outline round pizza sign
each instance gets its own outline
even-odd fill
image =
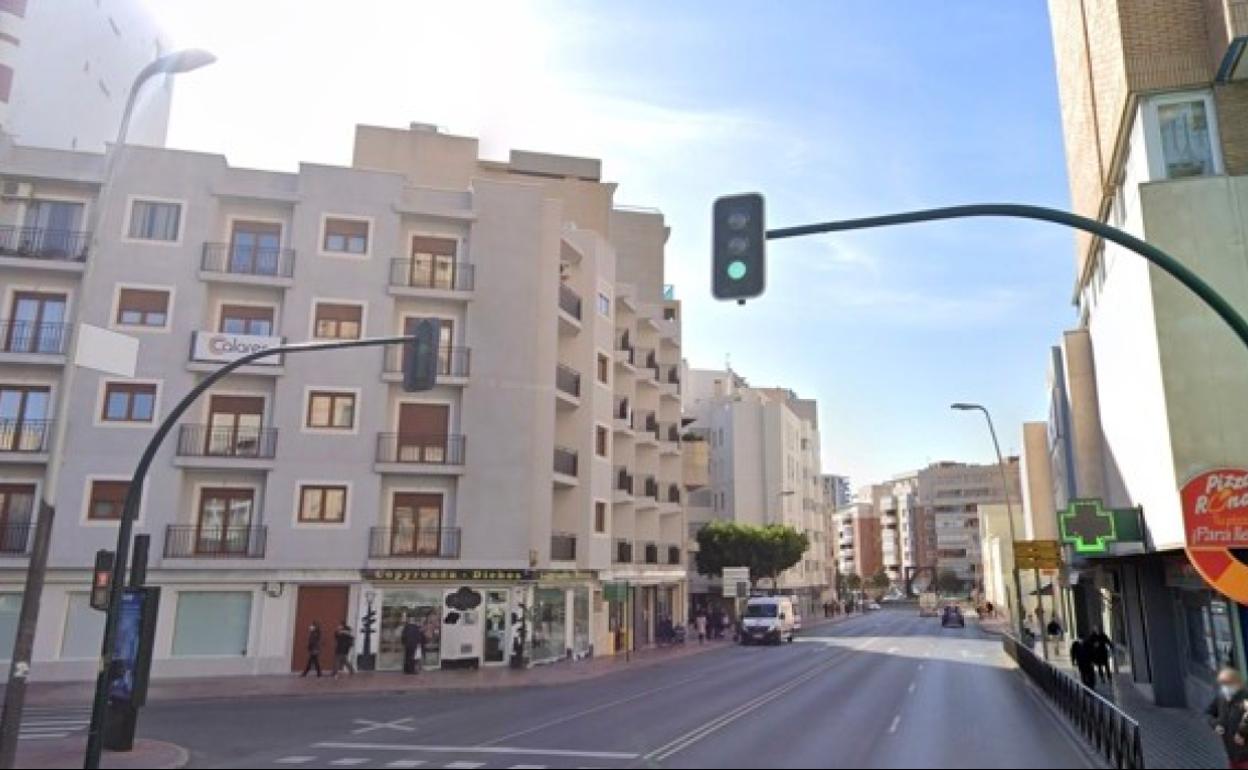
[[[1218,468],[1203,472],[1188,480],[1180,490],[1189,560],[1206,581],[1218,591],[1237,602],[1248,604],[1248,566],[1236,559],[1231,553],[1231,549],[1248,549],[1248,469],[1232,468]]]

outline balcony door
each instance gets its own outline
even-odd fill
[[[235,221],[231,234],[229,272],[234,273],[273,276],[278,274],[280,253],[281,225],[276,223],[248,221]]]
[[[455,280],[457,241],[453,239],[423,236],[414,236],[412,240],[412,249],[410,285],[451,291],[455,286]]]
[[[438,347],[438,373],[444,375],[451,375],[451,350],[454,338],[454,322],[450,319],[438,319],[440,323]],[[414,334],[421,317],[405,317],[403,334],[408,335]],[[407,346],[402,346],[403,356],[407,356]],[[405,357],[403,363],[406,364]]]
[[[45,451],[50,405],[50,391],[49,387],[10,385],[0,385],[0,451],[13,451],[36,452]]]
[[[264,398],[257,396],[235,396],[213,395],[210,401],[210,412],[205,447],[206,454],[214,456],[260,457],[264,406]]]
[[[66,296],[62,294],[27,292],[17,292],[14,297],[10,321],[5,341],[5,349],[10,352],[33,353],[59,353],[63,351],[66,311]]]
[[[0,484],[0,553],[25,553],[32,523],[35,503],[35,486],[31,484]]]
[[[406,555],[435,557],[440,555],[442,538],[442,514],[443,498],[441,494],[398,492],[393,495],[391,553],[395,555]]]
[[[399,462],[434,463],[440,464],[447,462],[449,418],[449,404],[402,403],[400,405],[397,443]]]
[[[27,207],[25,215],[23,241],[41,256],[52,257],[73,257],[85,245],[81,231],[83,219],[84,205],[78,202],[43,200],[33,200]]]
[[[195,547],[197,553],[206,554],[234,553],[247,554],[254,506],[254,490],[231,488],[204,488],[201,493],[196,532]]]

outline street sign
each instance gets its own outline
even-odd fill
[[[723,587],[723,597],[728,598],[748,598],[749,590],[749,567],[726,567],[722,569]]]
[[[1031,541],[1013,541],[1015,567],[1019,569],[1035,569],[1054,570],[1060,567],[1061,559],[1060,546],[1058,542],[1053,540],[1035,540]]]

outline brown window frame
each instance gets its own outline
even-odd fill
[[[171,291],[164,289],[146,289],[122,286],[118,288],[117,307],[114,319],[116,325],[134,328],[164,328],[169,325],[170,317]],[[126,312],[137,312],[140,320],[133,322],[123,319]],[[159,324],[151,321],[152,315],[159,315],[163,318]],[[139,302],[128,306],[126,302],[127,295]],[[163,302],[157,305],[157,295],[163,295]]]
[[[299,523],[308,524],[344,524],[346,519],[348,502],[348,489],[346,485],[340,484],[300,484],[299,489],[299,502],[297,518]],[[342,502],[338,518],[326,518],[325,514],[328,510],[328,495],[333,492],[340,492]],[[306,515],[307,507],[306,501],[310,494],[320,495],[321,518],[312,518]]]
[[[612,364],[610,357],[600,352],[597,355],[597,362],[596,373],[598,383],[605,385],[610,385],[610,375]]]
[[[610,455],[610,449],[611,433],[610,429],[600,425],[595,425],[595,455],[599,458],[608,458]]]
[[[272,336],[276,328],[276,307],[269,305],[222,304],[219,311],[218,326],[219,332],[225,334],[242,334],[254,336]],[[230,332],[225,330],[226,319],[242,320],[247,328],[245,332]],[[267,334],[258,334],[256,330],[251,328],[251,324],[258,321],[267,321],[269,326]]]
[[[371,224],[369,220],[339,216],[325,217],[323,228],[321,243],[322,250],[327,253],[366,256],[369,252],[371,233]],[[347,247],[353,238],[363,237],[363,247],[359,251]],[[334,248],[329,245],[330,238],[335,236],[343,238],[343,248]]]
[[[92,479],[88,494],[87,521],[120,521],[123,505],[131,483],[127,480],[99,479]],[[114,507],[115,515],[98,515],[97,508],[102,504],[110,504]],[[107,494],[100,494],[103,490]]]
[[[157,383],[141,383],[118,381],[106,381],[104,385],[103,396],[99,413],[101,422],[113,424],[123,424],[130,423],[149,424],[155,422],[158,410],[159,389]],[[150,418],[139,418],[134,416],[135,394],[150,394],[152,398],[152,413]],[[109,417],[109,403],[114,393],[123,393],[127,397],[125,416],[120,418]]]
[[[605,501],[597,500],[594,503],[594,532],[597,534],[603,534],[607,532],[607,515],[608,517],[607,505]]]
[[[358,405],[358,394],[353,391],[327,390],[311,390],[308,396],[305,417],[305,428],[321,430],[353,430],[356,424]],[[347,425],[339,425],[333,424],[333,419],[336,412],[335,408],[339,399],[351,399],[351,422]],[[325,424],[315,424],[313,421],[314,405],[318,398],[329,398],[329,422]]]
[[[338,339],[347,340],[360,339],[363,329],[363,322],[364,310],[363,305],[338,302],[327,302],[317,301],[314,306],[313,331],[313,337],[317,339]],[[342,324],[353,322],[357,327],[354,335],[342,335]],[[332,333],[322,333],[321,326],[323,322],[332,325]],[[354,312],[354,318],[349,316]]]

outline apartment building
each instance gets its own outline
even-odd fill
[[[823,500],[834,511],[847,505],[851,502],[852,496],[849,477],[835,474],[822,474],[821,481],[823,488]]]
[[[22,145],[103,153],[106,143],[114,141],[133,79],[144,66],[169,50],[168,42],[143,0],[8,0],[0,4],[0,130]],[[150,82],[138,95],[129,132],[130,143],[164,146],[174,78],[161,77]],[[82,228],[82,224],[37,224],[73,230]]]
[[[784,388],[755,388],[733,370],[692,369],[688,373],[683,405],[692,431],[705,436],[709,454],[709,483],[698,494],[697,506],[690,509],[690,527],[695,529],[715,518],[757,525],[785,524],[807,534],[811,545],[802,561],[781,575],[778,589],[799,599],[804,613],[813,616],[830,596],[828,558],[828,517],[823,503],[817,404]],[[691,590],[697,603],[709,601],[721,593],[717,582],[698,577]]]
[[[1239,401],[1248,384],[1248,354],[1220,321],[1175,281],[1133,253],[1080,232],[1076,239],[1074,294],[1079,322],[1052,353],[1049,445],[1056,510],[1075,498],[1096,498],[1113,509],[1140,509],[1145,536],[1097,559],[1071,556],[1075,617],[1080,630],[1102,625],[1118,644],[1118,671],[1128,674],[1160,706],[1198,705],[1221,664],[1243,665],[1243,631],[1236,605],[1211,590],[1187,562],[1179,489],[1187,479],[1211,467],[1248,467],[1248,415]],[[1248,61],[1242,56],[1248,31],[1248,4],[1241,0],[1144,0],[1090,3],[1079,0],[1049,0],[1073,210],[1132,233],[1165,250],[1218,289],[1241,313],[1248,312],[1248,265],[1243,256],[1248,219]]]
[[[836,527],[839,552],[838,570],[841,575],[856,575],[864,580],[875,575],[884,568],[882,527],[881,520],[874,505],[867,502],[854,502],[836,510],[834,519]]]
[[[918,504],[929,510],[935,534],[936,557],[935,564],[937,573],[951,571],[969,587],[978,587],[982,579],[982,555],[979,507],[986,504],[1006,502],[1006,494],[1001,467],[997,465],[975,465],[956,462],[940,462],[928,466],[916,473]],[[1020,477],[1018,457],[1006,458],[1006,475],[1009,485],[1008,493],[1012,501],[1020,501]]]
[[[399,626],[410,616],[427,628],[426,665],[524,665],[644,646],[663,615],[683,620],[685,586],[680,403],[680,304],[662,282],[666,226],[660,212],[618,209],[597,160],[514,151],[506,162],[479,159],[477,141],[414,123],[408,130],[359,126],[351,168],[304,164],[293,174],[233,168],[221,156],[134,146],[120,148],[111,185],[101,192],[104,155],[24,147],[6,139],[0,147],[0,178],[24,185],[23,195],[0,200],[0,228],[13,228],[42,206],[68,209],[77,222],[98,218],[97,232],[43,231],[0,250],[0,283],[6,310],[0,368],[0,645],[8,646],[25,568],[32,514],[51,464],[61,464],[56,521],[36,647],[35,677],[69,679],[93,675],[102,616],[88,607],[89,568],[97,549],[114,547],[118,512],[135,462],[162,416],[208,372],[242,352],[303,339],[345,339],[401,333],[420,317],[441,320],[439,384],[428,393],[403,392],[401,348],[371,348],[286,356],[242,368],[201,397],[166,441],[146,482],[137,531],[152,536],[150,582],[163,586],[154,670],[159,677],[278,672],[301,669],[307,625],[360,619],[371,606],[381,618],[371,642],[383,670],[400,666]],[[137,374],[125,379],[68,366],[68,327],[77,321],[113,329],[140,340]],[[67,421],[64,445],[51,441],[58,419]]]

